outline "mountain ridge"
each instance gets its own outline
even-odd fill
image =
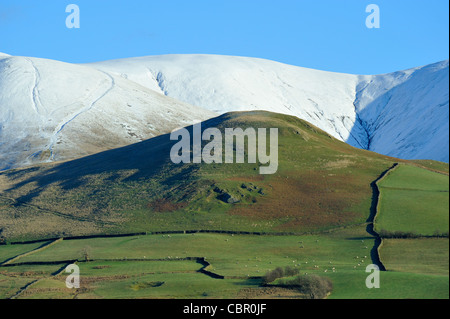
[[[309,122],[350,145],[395,157],[410,159],[430,159],[448,162],[448,60],[406,70],[380,75],[355,75],[302,68],[264,59],[213,55],[169,55],[132,58],[84,64],[72,64],[52,60],[0,54],[0,170],[28,165],[34,163],[71,159],[150,138],[177,128],[233,111],[263,110],[296,116]]]
[[[396,157],[411,159],[422,159],[428,155],[431,159],[448,162],[448,151],[444,150],[448,142],[448,134],[442,131],[438,136],[434,135],[436,128],[448,126],[448,60],[394,72],[376,75],[355,75],[302,68],[264,59],[229,56],[205,55],[163,55],[106,61],[90,64],[105,71],[112,72],[142,84],[161,93],[198,106],[215,111],[219,114],[237,110],[246,111],[259,109],[293,115],[308,121],[326,131],[335,137],[352,145]],[[416,112],[420,115],[423,123],[416,123],[420,128],[421,134],[412,134],[411,125],[407,123]],[[383,121],[395,121],[396,125],[385,125],[379,118],[383,113],[392,115]],[[422,151],[420,143],[415,143],[414,139],[423,139],[422,144],[432,144]],[[397,132],[393,137],[390,131],[396,131],[399,121],[404,132]],[[394,147],[386,148],[384,144],[392,137]],[[427,120],[428,113],[433,113],[434,118]],[[433,143],[432,138],[438,139],[438,143]],[[424,136],[428,136],[430,140],[424,140]],[[378,131],[379,125],[384,128]],[[434,82],[431,86],[427,82]],[[399,108],[405,112],[398,112]]]
[[[215,116],[215,113],[192,106],[169,97],[163,96],[136,83],[89,67],[45,59],[22,57],[7,57],[0,60],[0,169],[12,168],[37,163],[70,159],[137,142],[160,134],[169,132],[173,129]]]

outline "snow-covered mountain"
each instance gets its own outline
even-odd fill
[[[90,64],[92,66],[134,81],[151,89],[185,102],[220,113],[237,110],[265,110],[293,115],[308,121],[337,138],[356,147],[367,149],[383,154],[406,159],[431,159],[449,162],[449,60],[393,73],[377,75],[353,75],[321,71],[293,66],[263,59],[212,55],[166,55],[124,59]]]
[[[449,131],[448,61],[383,75],[352,75],[313,70],[255,58],[207,55],[173,55],[133,58],[78,65],[43,59],[11,56],[0,54],[0,169],[25,165],[29,163],[68,159],[135,142],[163,133],[198,120],[204,120],[229,111],[264,110],[294,115],[310,122],[337,138],[354,146],[401,158],[449,161]]]
[[[449,163],[449,60],[425,66],[383,75],[361,77],[357,90],[355,105],[359,120],[366,133],[361,136],[360,140],[363,147],[379,153],[407,159],[433,159]]]
[[[227,56],[203,55],[166,55],[118,60],[89,64],[106,72],[116,74],[173,98],[220,113],[235,111],[264,110],[297,116],[308,121],[344,141],[348,139],[356,121],[354,103],[355,97],[355,89],[358,83],[358,76],[326,72],[293,66],[262,59]]]
[[[4,55],[0,57],[0,170],[34,163],[70,159],[133,143],[169,132],[173,129],[216,116],[217,114],[179,101],[160,94],[142,86],[135,82],[89,67],[50,60],[24,57],[11,57]]]

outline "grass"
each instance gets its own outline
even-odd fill
[[[30,278],[26,277],[13,277],[5,275],[1,272],[0,273],[0,299],[6,299],[12,297],[16,292],[20,290],[20,288],[31,282]]]
[[[415,163],[430,170],[443,173],[448,175],[449,173],[449,163],[442,162],[431,160],[411,160],[411,162]]]
[[[100,276],[107,272],[109,276],[112,276],[126,274],[129,276],[145,275],[150,274],[173,273],[190,273],[198,271],[202,266],[194,260],[179,260],[171,262],[169,261],[115,261],[106,260],[104,261],[98,261],[78,263],[78,265],[83,276],[92,277]]]
[[[428,236],[444,234],[448,236],[449,214],[449,177],[445,175],[409,165],[400,165],[378,183],[380,189],[379,212],[376,218],[375,230],[383,236],[388,236],[395,233],[410,233],[418,236],[423,235]]]
[[[65,240],[36,253],[20,258],[17,262],[53,261],[78,258],[84,260],[83,251],[89,251],[90,262],[79,262],[82,288],[76,292],[64,287],[65,273],[53,277],[49,275],[58,265],[46,266],[26,265],[10,267],[0,267],[0,274],[5,276],[4,269],[9,273],[11,282],[13,273],[32,271],[36,273],[28,279],[41,278],[39,282],[28,289],[20,298],[74,298],[125,298],[249,298],[253,297],[270,298],[279,295],[289,297],[292,292],[278,291],[274,295],[260,287],[263,275],[268,271],[280,267],[292,266],[299,269],[302,276],[306,273],[329,277],[334,285],[331,298],[448,298],[448,275],[442,271],[448,263],[448,256],[436,263],[434,272],[420,271],[428,266],[422,259],[428,260],[439,255],[445,246],[443,239],[436,245],[428,241],[422,249],[428,253],[411,257],[412,263],[405,262],[405,258],[393,259],[386,257],[395,253],[387,243],[382,250],[389,271],[381,273],[381,289],[369,289],[365,287],[365,266],[371,263],[369,252],[375,240],[366,233],[364,227],[354,226],[326,234],[298,236],[269,236],[216,234],[197,233],[193,234],[154,235],[70,240]],[[204,266],[193,260],[182,259],[189,256],[205,257],[210,264],[209,271],[222,275],[226,279],[215,279],[197,271]],[[3,295],[10,294],[22,284],[16,281],[9,290],[3,287]],[[410,268],[401,268],[408,263]],[[417,265],[415,273],[411,267]],[[405,248],[397,246],[397,251]]]
[[[203,123],[203,129],[213,126],[223,131],[228,127],[277,127],[279,131],[279,162],[277,174],[271,175],[259,175],[259,164],[172,164],[169,155],[173,144],[168,135],[159,136],[150,140],[63,163],[55,163],[8,171],[0,173],[0,179],[4,184],[0,191],[5,204],[0,207],[0,224],[5,225],[2,234],[8,241],[28,240],[64,236],[128,233],[146,231],[206,229],[277,232],[305,232],[320,231],[362,223],[366,220],[372,201],[372,191],[370,184],[382,172],[392,165],[395,159],[364,150],[357,149],[337,140],[306,122],[294,117],[266,112],[244,112],[227,114]],[[224,203],[219,197],[221,191],[238,198],[239,202],[234,204]]]
[[[395,188],[412,190],[433,191],[449,191],[449,177],[443,174],[436,173],[431,171],[410,165],[399,165],[396,169],[380,182],[379,186],[383,188]]]
[[[20,291],[22,288],[31,283],[49,277],[53,274],[56,273],[66,265],[63,264],[58,264],[54,265],[37,265],[29,266],[25,265],[6,267],[0,267],[0,299],[10,298]],[[2,250],[0,247],[0,251]]]
[[[388,271],[381,274],[381,289],[367,289],[365,266],[372,263],[370,254],[375,241],[366,231],[366,222],[373,204],[372,182],[395,162],[403,163],[379,182],[381,195],[374,229],[389,232],[413,232],[419,236],[448,231],[448,175],[432,172],[422,167],[445,172],[445,164],[417,161],[410,166],[404,161],[354,148],[329,136],[324,132],[297,118],[266,112],[229,113],[204,123],[203,127],[279,127],[279,167],[276,175],[259,175],[259,164],[197,164],[175,165],[167,158],[173,142],[165,135],[140,143],[67,162],[42,165],[0,173],[0,234],[8,241],[87,235],[186,230],[213,230],[262,232],[271,233],[262,236],[212,233],[141,235],[122,237],[63,240],[40,251],[21,256],[15,262],[30,263],[8,267],[0,267],[0,297],[8,298],[32,281],[39,280],[24,291],[20,298],[273,298],[279,297],[302,298],[282,288],[261,287],[262,277],[266,272],[279,267],[296,267],[301,275],[312,274],[329,277],[334,285],[330,298],[448,298],[448,240],[406,242],[385,239],[380,251]],[[64,260],[79,260],[82,287],[76,291],[65,288],[66,273],[54,274],[64,264],[46,265],[31,264],[38,262],[60,262]],[[0,245],[0,262],[36,249],[45,243],[18,245]],[[205,266],[193,257],[205,257],[209,265],[206,270],[225,278],[217,279],[199,271]],[[224,192],[238,199],[239,203],[229,204],[219,199]]]
[[[48,243],[49,242],[39,242],[41,243],[36,243],[17,245],[0,245],[0,264],[7,261],[8,260],[17,256],[34,250]]]
[[[412,273],[436,275],[444,275],[448,276],[449,272],[449,238],[421,238],[419,239],[384,239],[382,248],[380,251],[380,257],[384,264],[389,270]]]
[[[150,298],[209,298],[219,297],[223,298],[231,295],[235,295],[241,288],[247,286],[238,280],[225,280],[219,281],[198,273],[187,273],[183,274],[172,274],[168,277],[167,274],[145,275],[138,278],[131,278],[126,280],[105,282],[99,283],[94,292],[100,296],[108,296],[108,298],[137,298],[141,297]],[[156,282],[165,282],[161,286],[153,287],[145,284]],[[136,289],[136,286],[141,288]]]
[[[347,272],[333,279],[333,284],[334,288],[333,293],[328,297],[331,299],[449,299],[449,276],[443,276],[387,271],[380,273],[380,288],[376,288],[368,289],[365,285],[365,280],[368,274],[360,272],[356,273]]]
[[[204,257],[213,264],[213,270],[224,276],[262,276],[266,270],[281,265],[303,264],[306,269],[314,269],[312,263],[316,262],[325,266],[331,261],[336,268],[343,264],[356,264],[355,256],[368,256],[370,248],[373,244],[373,239],[362,231],[357,235],[362,240],[343,240],[339,233],[326,236],[321,235],[295,236],[255,236],[251,235],[197,234],[151,235],[119,238],[106,238],[75,240],[66,240],[40,252],[21,258],[20,262],[52,261],[76,259],[84,260],[83,252],[87,247],[91,260],[124,259],[157,259],[174,260],[189,257]],[[342,234],[350,234],[348,230]]]

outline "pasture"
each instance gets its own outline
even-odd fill
[[[218,234],[212,233],[177,234],[160,234],[124,237],[63,240],[47,248],[18,258],[15,265],[0,267],[0,289],[4,298],[10,297],[21,291],[17,298],[248,298],[303,298],[289,289],[271,289],[261,286],[263,275],[268,271],[280,267],[290,266],[300,269],[300,274],[313,274],[330,277],[334,286],[330,298],[448,298],[448,274],[433,275],[419,271],[397,271],[396,266],[400,263],[394,260],[389,266],[396,270],[381,273],[381,289],[368,289],[365,285],[365,266],[371,263],[370,251],[374,243],[374,238],[368,235],[363,226],[354,226],[318,235],[291,236]],[[64,286],[67,274],[63,272],[65,265],[58,262],[76,259],[80,269],[81,289],[69,289]],[[0,254],[11,256],[13,246],[17,253],[23,253],[26,249],[18,249],[21,245],[0,245]],[[215,278],[200,271],[202,268],[224,279]],[[202,264],[196,257],[203,257],[210,265]],[[31,282],[35,282],[22,291],[22,287]],[[25,247],[35,250],[39,245]]]
[[[439,235],[448,236],[449,218],[449,176],[409,165],[400,165],[378,182],[380,193],[378,212],[376,219],[375,230],[382,236],[388,237],[398,234],[407,234],[410,236],[430,236]]]

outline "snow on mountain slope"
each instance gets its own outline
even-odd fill
[[[22,166],[30,163],[69,159],[128,144],[152,137],[198,120],[204,120],[229,111],[264,110],[297,116],[310,122],[337,138],[354,146],[401,158],[412,159],[432,159],[449,162],[449,131],[448,61],[383,75],[351,75],[301,68],[263,59],[212,55],[173,55],[133,58],[78,65],[43,59],[11,56],[0,52],[0,169]]]
[[[170,131],[175,128],[213,117],[215,113],[163,96],[136,83],[89,67],[36,58],[3,56],[0,60],[0,170],[8,168],[22,166],[36,162],[54,161],[74,158],[107,149],[134,143]]]
[[[431,159],[449,162],[449,60],[425,66],[383,75],[362,77],[357,92],[355,103],[359,119],[366,132],[366,148],[380,153],[408,159]]]
[[[165,55],[125,59],[89,64],[105,71],[116,74],[179,100],[220,113],[235,111],[264,110],[297,116],[308,121],[326,131],[335,137],[344,141],[349,139],[350,132],[354,127],[356,118],[353,104],[358,76],[320,71],[293,66],[263,59],[227,56],[205,55]]]
[[[448,88],[448,61],[388,74],[376,75],[355,75],[334,73],[303,68],[262,59],[226,56],[204,55],[166,55],[114,60],[88,64],[109,73],[119,75],[165,95],[220,113],[238,110],[265,110],[293,115],[308,121],[337,138],[354,146],[397,157],[409,159],[432,159],[449,162],[448,116],[449,107]]]

